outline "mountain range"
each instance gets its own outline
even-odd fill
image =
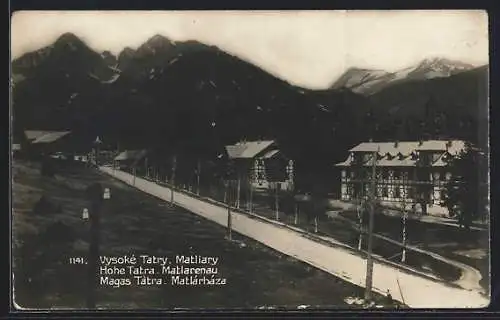
[[[214,47],[195,41],[176,42],[160,35],[152,37],[136,49],[126,48],[116,56],[108,52],[95,52],[73,34],[64,34],[50,46],[23,55],[12,62],[12,72],[14,127],[16,132],[26,129],[70,129],[79,137],[82,145],[99,135],[110,144],[129,148],[144,147],[182,150],[187,153],[207,152],[240,139],[276,139],[289,155],[297,160],[297,165],[321,171],[345,157],[345,152],[355,144],[371,138],[375,140],[418,139],[427,137],[466,139],[479,143],[478,130],[487,128],[488,110],[488,66],[474,67],[464,63],[440,58],[427,59],[415,66],[396,72],[391,72],[350,68],[327,90],[312,90],[294,86],[241,59]]]
[[[459,61],[455,61],[443,58],[427,58],[416,65],[394,72],[389,72],[381,70],[375,70],[356,68],[350,68],[330,87],[333,89],[344,88],[348,88],[354,92],[366,95],[370,95],[378,92],[389,86],[400,83],[416,80],[423,80],[448,77],[462,72],[474,69],[473,65],[467,64]]]

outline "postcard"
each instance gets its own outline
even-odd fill
[[[62,310],[295,310],[484,308],[490,303],[489,190],[489,94],[488,17],[485,11],[472,10],[398,11],[16,11],[11,18],[11,160],[12,308],[18,311]]]

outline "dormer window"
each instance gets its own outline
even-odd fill
[[[405,156],[404,158],[403,154],[399,153],[398,156],[398,160],[402,161],[403,159],[404,161]]]
[[[439,153],[433,153],[432,156],[432,162],[434,162],[438,161],[441,156],[441,154]]]
[[[393,178],[396,179],[400,179],[401,173],[399,170],[394,170],[393,174]]]
[[[443,162],[447,163],[448,162],[449,162],[451,158],[449,154],[448,153],[444,153],[441,158]]]

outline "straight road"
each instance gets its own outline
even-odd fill
[[[339,248],[334,248],[303,237],[299,233],[237,213],[233,213],[233,230],[258,241],[271,248],[305,262],[319,269],[323,270],[364,288],[366,273],[366,259]],[[394,298],[413,308],[481,308],[489,305],[489,298],[476,292],[453,287],[446,284],[407,273],[394,267],[379,263],[374,263],[373,290],[382,294],[389,290]],[[227,222],[227,209],[174,191],[174,204],[217,223],[225,226]],[[170,200],[171,192],[169,188],[157,184],[121,171],[106,167],[101,167],[101,170],[130,185],[134,186],[138,189],[166,201]]]

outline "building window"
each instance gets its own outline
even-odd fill
[[[401,174],[401,178],[405,180],[407,180],[409,177],[409,172],[407,171],[403,171]]]
[[[256,177],[258,181],[262,181],[265,180],[265,168],[262,162],[258,162],[257,164],[256,171]]]
[[[438,181],[440,181],[441,176],[439,172],[434,172],[433,175],[433,180]]]
[[[366,162],[370,160],[371,159],[371,155],[367,153],[368,154],[364,154],[363,157],[363,162]]]
[[[428,152],[420,152],[419,157],[419,161],[420,159],[421,164],[426,165],[430,165],[432,157],[431,156]]]
[[[388,188],[387,186],[383,186],[382,189],[382,197],[387,198],[388,196]]]
[[[414,197],[415,193],[414,188],[410,187],[407,190],[407,197],[410,199],[414,199]]]
[[[399,186],[396,186],[394,190],[394,198],[401,198],[401,194],[400,190],[401,191]]]
[[[399,170],[395,170],[394,169],[393,174],[394,179],[400,179],[401,174]]]
[[[361,154],[357,153],[353,153],[352,152],[351,157],[353,161],[354,162],[358,163],[362,161],[362,157]]]
[[[440,200],[445,200],[446,196],[446,191],[444,190],[440,190]]]
[[[347,192],[346,196],[352,196],[353,194],[353,190],[352,185],[348,183],[346,186],[346,194]]]
[[[388,178],[388,172],[386,170],[382,170],[381,174],[382,180],[387,180]]]
[[[438,159],[439,161],[439,159],[441,155],[440,153],[433,153],[432,156],[432,162],[436,162]]]

